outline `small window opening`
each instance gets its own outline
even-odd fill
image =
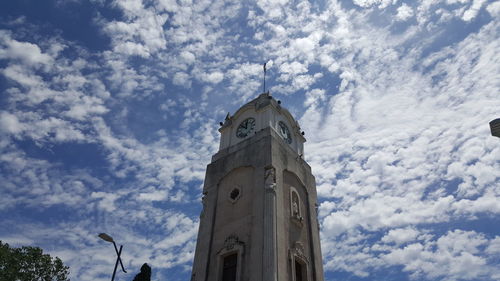
[[[237,253],[235,253],[228,256],[224,257],[223,262],[223,268],[222,281],[236,281],[237,265]]]
[[[236,188],[232,190],[230,194],[230,198],[233,200],[236,200],[238,197],[240,193],[239,189]]]

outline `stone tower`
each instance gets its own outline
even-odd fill
[[[207,167],[203,191],[203,208],[200,218],[200,223],[191,281],[324,281],[317,214],[317,198],[315,180],[310,167],[303,159],[303,144],[305,140],[298,124],[289,112],[267,93],[263,93],[257,98],[244,105],[232,116],[227,116],[220,129],[221,136],[219,152],[212,156],[212,161]]]

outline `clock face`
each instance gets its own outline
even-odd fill
[[[238,127],[236,132],[236,136],[240,138],[244,138],[251,134],[250,133],[254,132],[255,126],[255,119],[253,118],[248,118],[243,121],[242,121]]]
[[[281,121],[277,124],[279,124],[279,132],[285,141],[289,144],[291,144],[292,141],[290,132],[286,124]]]

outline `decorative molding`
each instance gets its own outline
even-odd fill
[[[227,251],[233,250],[235,247],[235,246],[239,245],[243,246],[244,244],[244,242],[240,241],[238,237],[234,234],[231,234],[225,239],[224,244],[224,249]]]
[[[300,228],[302,228],[304,225],[304,219],[301,217],[292,217],[291,219],[293,223],[299,227]]]
[[[294,245],[293,251],[295,255],[301,258],[304,262],[309,263],[309,261],[305,254],[304,246],[302,242],[298,241],[296,241]]]
[[[239,237],[235,234],[231,234],[225,239],[223,247],[217,252],[217,276],[216,280],[221,280],[223,272],[223,261],[226,256],[236,253],[237,255],[237,266],[236,281],[240,281],[243,270],[244,263],[243,261],[245,249],[245,243],[239,239]]]
[[[310,262],[305,253],[304,245],[301,241],[296,241],[291,249],[289,249],[289,258],[291,265],[291,274],[292,280],[290,281],[296,281],[295,276],[295,265],[296,261],[304,266],[304,270],[306,271],[302,274],[304,274],[306,279],[304,280],[312,280],[310,274],[310,265],[309,267]]]
[[[205,193],[204,191],[201,199],[202,203],[202,210],[200,214],[200,218],[203,218],[205,215],[206,210],[207,206],[207,196],[208,192],[206,190]]]
[[[230,126],[232,123],[232,117],[229,112],[228,112],[225,118],[223,125],[224,127],[226,126]]]

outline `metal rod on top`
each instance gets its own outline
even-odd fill
[[[266,70],[266,63],[264,63],[263,68],[264,73],[263,86],[263,93],[267,92],[265,90],[266,87],[265,86]]]

